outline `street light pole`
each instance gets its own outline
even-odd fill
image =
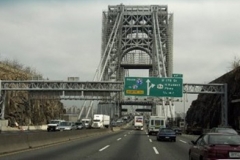
[[[184,112],[184,132],[186,129],[186,117],[185,108],[186,94],[184,93],[183,92],[184,96],[183,98],[184,98],[183,102]]]

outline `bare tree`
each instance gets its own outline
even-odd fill
[[[6,59],[4,60],[0,60],[0,62],[8,66],[18,70],[21,71],[25,72],[32,75],[32,77],[38,77],[38,79],[43,79],[43,75],[36,70],[35,68],[27,66],[28,67],[26,67],[17,60],[16,59],[12,60]],[[1,54],[0,56],[1,58]]]
[[[31,73],[31,68],[28,66],[23,69],[23,70],[28,73]]]
[[[234,56],[234,59],[231,63],[230,61],[230,65],[229,70],[233,70],[237,68],[238,67],[240,67],[240,57]]]
[[[234,56],[234,59],[231,65],[231,68],[234,69],[240,66],[240,58],[236,56]]]

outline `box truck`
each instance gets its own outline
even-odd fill
[[[99,114],[95,114],[93,119],[92,128],[108,128],[110,124],[110,117],[109,115]]]
[[[135,129],[139,130],[143,130],[144,121],[144,117],[142,116],[135,116],[134,119],[134,125]]]

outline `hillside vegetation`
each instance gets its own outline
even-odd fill
[[[196,100],[192,102],[191,106],[187,112],[186,119],[187,124],[190,126],[199,126],[203,128],[209,128],[216,127],[221,124],[221,95],[217,94],[199,94]],[[235,68],[229,72],[212,81],[212,82],[209,83],[226,83],[227,85],[228,105],[228,124],[234,128],[238,130],[240,129],[240,102],[236,102],[237,98],[238,99],[240,100],[240,69],[239,65],[235,65]]]
[[[63,114],[64,110],[63,105],[59,100],[30,99],[28,91],[6,91],[5,108],[5,114],[4,118],[9,120],[9,125],[14,125],[16,121],[20,125],[37,125],[46,124],[50,120],[55,118],[59,118],[61,114]],[[34,77],[43,77],[35,71],[28,67],[23,68],[23,65],[21,65],[15,61],[9,62],[9,61],[0,62],[0,80],[30,80]]]

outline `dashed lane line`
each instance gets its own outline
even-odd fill
[[[118,138],[117,141],[121,140],[121,138]]]
[[[178,141],[181,141],[183,143],[188,143],[186,141],[180,140]]]
[[[154,152],[157,154],[159,154],[159,153],[156,148],[157,147],[153,147]]]
[[[149,139],[150,142],[153,142],[151,141],[153,140]]]
[[[110,146],[111,145],[108,145],[99,150],[99,152],[100,152],[104,150]]]

